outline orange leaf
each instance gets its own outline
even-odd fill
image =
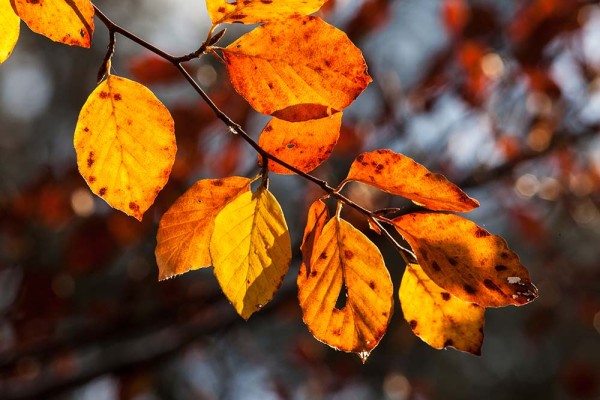
[[[452,295],[438,286],[429,278],[418,264],[407,265],[403,276],[399,292],[401,306],[404,316],[414,333],[433,348],[440,349],[450,346],[480,356],[483,337],[484,315],[484,308],[474,303],[466,302]]]
[[[320,199],[313,203],[309,209],[307,221],[301,246],[301,248],[303,259],[303,263],[307,265],[306,274],[310,274],[310,259],[313,253],[313,248],[315,244],[320,236],[324,226],[329,218],[329,212],[324,202]]]
[[[189,271],[212,265],[209,250],[210,239],[214,229],[214,221],[218,213],[230,202],[241,194],[249,191],[250,179],[239,177],[229,177],[222,179],[207,179],[198,181],[180,197],[177,200],[161,218],[157,235],[157,244],[155,253],[159,271],[159,280],[163,280]]]
[[[93,191],[113,207],[140,220],[168,180],[175,157],[176,149],[173,120],[169,112],[150,90],[139,83],[110,74],[89,96],[81,110],[74,135],[74,141],[79,171]]]
[[[20,17],[29,27],[32,31],[45,36],[54,41],[66,44],[89,48],[91,44],[91,40],[94,30],[94,9],[90,0],[71,0],[67,1],[57,0],[10,0],[14,1],[15,9]]]
[[[15,13],[11,5],[10,0],[0,0],[0,63],[3,63],[11,54],[18,39],[20,30],[20,18]]]
[[[347,222],[333,217],[325,226],[316,241],[311,256],[303,254],[304,259],[311,257],[310,270],[303,262],[297,280],[299,291],[298,295],[303,314],[303,319],[311,332],[317,339],[333,347],[344,351],[357,353],[364,362],[372,350],[379,342],[385,333],[393,310],[393,285],[378,248],[363,234]],[[342,288],[342,283],[346,286],[347,294],[346,304],[340,309],[336,308],[336,301]],[[310,249],[311,245],[304,248]]]
[[[338,140],[341,126],[342,112],[320,119],[298,122],[290,122],[274,118],[265,126],[259,138],[259,144],[264,150],[304,172],[308,172],[314,169],[329,157]],[[285,174],[292,174],[293,172],[270,160],[269,170],[276,173]],[[258,160],[262,166],[262,159]]]
[[[463,212],[468,211],[479,206],[478,202],[464,193],[461,189],[447,180],[444,176],[430,172],[427,168],[408,157],[390,150],[375,150],[377,151],[363,153],[358,156],[351,166],[347,179],[361,182],[378,188],[389,193],[407,198],[420,205],[432,210],[443,210]]]
[[[531,282],[527,269],[521,264],[517,255],[508,248],[506,242],[500,237],[489,233],[472,222],[456,215],[431,213],[415,213],[402,216],[393,220],[396,228],[412,247],[419,263],[428,276],[438,285],[462,300],[479,304],[484,307],[526,304],[537,297],[537,289]]]
[[[295,16],[307,15],[316,12],[328,0],[241,0],[234,2],[229,2],[226,0],[206,0],[206,3],[209,15],[214,25],[222,23],[240,23],[249,24],[280,20]]]
[[[345,33],[316,17],[293,17],[284,21],[267,23],[244,35],[222,51],[233,86],[257,111],[289,121],[300,121],[325,117],[348,106],[366,87],[371,81],[365,62],[359,49],[355,47]]]

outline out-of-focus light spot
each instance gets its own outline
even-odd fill
[[[501,57],[495,53],[488,53],[481,58],[481,68],[484,74],[490,79],[495,80],[499,78],[503,75],[504,71],[504,64]]]
[[[548,147],[552,138],[553,132],[546,127],[542,126],[535,126],[529,133],[526,140],[528,145],[532,150],[540,152],[546,150]]]
[[[409,398],[411,391],[411,385],[409,381],[405,376],[398,373],[392,373],[386,377],[383,384],[383,388],[387,399],[392,400],[404,400]]]
[[[41,366],[40,362],[36,358],[30,357],[23,357],[17,361],[16,367],[16,371],[20,378],[26,380],[31,380],[37,377],[40,372]]]
[[[546,177],[541,180],[539,192],[539,197],[545,200],[552,201],[556,200],[560,194],[561,190],[561,185],[559,181],[553,178]]]
[[[590,5],[586,5],[581,8],[578,12],[577,17],[577,21],[580,26],[584,26],[591,19],[592,15],[593,12],[599,8],[596,6]]]
[[[148,263],[145,259],[141,258],[136,258],[132,260],[127,264],[127,273],[130,278],[135,281],[140,281],[146,278],[150,272],[150,267]]]
[[[594,203],[589,199],[585,199],[585,200],[576,205],[572,211],[572,218],[580,225],[593,225],[597,223],[600,219],[600,212]]]
[[[72,296],[74,292],[75,288],[75,283],[73,279],[70,275],[64,273],[56,276],[54,278],[51,285],[54,292],[58,297],[62,298],[66,298]]]
[[[198,69],[196,76],[199,82],[204,86],[212,86],[216,81],[218,77],[216,70],[212,66],[208,64],[202,64]]]
[[[571,174],[569,177],[569,189],[571,193],[578,197],[586,197],[592,192],[594,188],[594,184],[591,178],[586,174]]]
[[[531,174],[525,174],[517,179],[515,186],[515,191],[520,195],[524,197],[531,197],[538,193],[540,187],[540,183],[537,177]]]
[[[71,196],[71,205],[75,214],[81,217],[89,217],[94,213],[95,209],[94,200],[89,190],[82,188],[74,190]]]
[[[599,311],[594,315],[593,320],[593,325],[594,327],[600,335],[600,311]]]
[[[539,92],[532,92],[527,96],[526,101],[526,108],[529,113],[533,115],[538,115],[547,116],[551,115],[553,106],[552,101],[545,93]]]

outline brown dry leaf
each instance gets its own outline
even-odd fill
[[[163,280],[189,271],[211,265],[209,246],[214,227],[214,221],[218,213],[230,202],[243,193],[249,191],[251,180],[247,178],[234,176],[221,179],[207,179],[198,181],[181,196],[177,200],[161,218],[157,234],[156,259],[159,270],[159,280]]]
[[[464,212],[480,206],[476,199],[471,198],[459,188],[450,182],[442,175],[430,172],[427,168],[408,157],[390,150],[384,149],[360,154],[351,166],[347,179],[364,183],[378,188],[389,193],[407,198],[418,204],[432,210],[442,210]]]
[[[281,22],[273,22],[265,24],[244,35],[223,50],[223,55],[233,86],[257,111],[289,121],[300,121],[326,117],[348,106],[366,87],[371,81],[362,53],[350,40],[345,33],[316,17],[293,17]]]
[[[210,252],[215,274],[223,292],[231,302],[240,316],[246,319],[270,301],[281,284],[291,262],[291,243],[288,229],[280,205],[272,194],[262,186],[256,193],[247,192],[242,194],[225,206],[216,217],[214,230],[210,243]]]
[[[338,140],[341,126],[342,113],[340,112],[330,117],[300,122],[290,122],[274,118],[265,126],[259,138],[259,144],[264,150],[282,160],[304,172],[309,172],[318,166],[330,156]],[[285,174],[294,174],[290,170],[270,160],[269,170],[276,173]],[[262,160],[259,155],[259,161],[262,166]]]
[[[317,11],[328,0],[239,0],[235,2],[230,2],[226,0],[206,0],[207,9],[213,25],[217,25],[221,23],[239,23],[250,24],[281,20],[291,17],[311,14]]]
[[[472,222],[456,215],[432,213],[415,213],[402,216],[393,220],[396,229],[407,241],[415,252],[418,262],[426,273],[435,283],[455,296],[465,301],[476,303],[483,307],[493,307],[525,304],[537,298],[537,289],[531,282],[527,269],[521,264],[517,255],[508,248],[505,240],[498,236],[492,235]]]
[[[411,264],[406,267],[402,280],[399,292],[401,306],[404,316],[414,333],[433,348],[440,349],[450,346],[462,351],[480,355],[483,338],[484,316],[484,308],[474,303],[466,302],[452,295],[438,286],[429,278],[418,264]]]
[[[393,310],[393,285],[378,248],[363,234],[346,221],[332,217],[318,236],[321,218],[310,220],[307,226],[314,225],[316,240],[313,246],[308,245],[310,237],[305,234],[305,245],[302,251],[312,249],[312,254],[302,254],[305,260],[310,259],[310,266],[302,263],[297,280],[299,291],[298,295],[304,321],[313,335],[319,340],[339,350],[356,353],[364,362],[385,333]],[[340,310],[335,305],[343,285],[347,288],[347,296],[345,304]],[[323,215],[319,210],[316,215]]]
[[[47,37],[52,40],[66,44],[89,48],[94,30],[94,9],[92,3],[88,0],[71,0],[67,1],[59,0],[12,0],[19,17],[27,24],[32,31]]]
[[[20,29],[20,18],[15,13],[11,5],[10,0],[0,0],[0,63],[3,63],[11,54],[18,40]]]
[[[153,203],[157,195],[167,182],[175,159],[176,145],[173,120],[169,112],[150,90],[139,83],[110,74],[89,96],[81,110],[74,135],[74,142],[79,170],[93,192],[101,197],[114,208],[118,209],[141,220],[144,213]]]

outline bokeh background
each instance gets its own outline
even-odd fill
[[[398,304],[387,333],[364,366],[355,355],[336,352],[313,338],[303,324],[296,298],[295,277],[299,263],[299,245],[308,204],[321,193],[298,177],[272,177],[271,188],[282,204],[294,241],[294,259],[287,278],[273,302],[246,322],[237,316],[220,291],[209,267],[159,284],[153,252],[158,221],[174,200],[198,179],[257,173],[255,153],[221,124],[174,69],[123,37],[118,37],[112,72],[147,84],[170,109],[176,121],[178,152],[171,179],[141,223],[112,209],[91,194],[76,167],[72,138],[79,110],[92,89],[108,42],[107,31],[98,20],[92,50],[66,47],[31,33],[24,24],[16,51],[0,68],[0,399],[136,399],[600,399],[600,89],[600,7],[595,0],[331,0],[318,15],[345,31],[363,51],[374,81],[344,115],[342,136],[333,156],[314,173],[337,186],[357,153],[382,147],[401,152],[449,178],[482,202],[468,217],[495,234],[503,236],[526,264],[541,294],[531,305],[487,310],[483,356],[476,357],[453,350],[434,351],[411,333]],[[116,22],[174,55],[183,55],[198,48],[210,25],[203,0],[100,0],[95,3]],[[220,107],[256,137],[268,119],[251,110],[230,86],[223,65],[209,55],[189,64],[189,69]],[[380,192],[355,184],[348,187],[348,195],[366,207],[412,207]],[[383,251],[397,291],[403,267],[401,259],[383,240],[368,233]],[[225,45],[250,28],[231,25],[221,45]],[[367,232],[364,221],[349,212],[345,216]]]

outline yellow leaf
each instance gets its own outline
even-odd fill
[[[207,179],[198,181],[180,197],[161,218],[157,235],[157,245],[155,253],[159,271],[159,279],[163,280],[188,271],[211,265],[209,246],[214,227],[214,221],[218,213],[230,202],[242,193],[249,191],[250,180],[243,177],[230,177],[222,179]]]
[[[418,262],[426,273],[436,284],[462,300],[478,304],[483,307],[525,304],[537,298],[537,289],[531,282],[527,269],[521,264],[517,255],[508,248],[506,242],[500,237],[489,233],[472,222],[456,215],[431,213],[416,213],[402,216],[393,220],[396,229],[407,241],[415,252]]]
[[[291,262],[291,247],[288,229],[281,209],[277,201],[269,191],[261,187],[256,193],[248,192],[241,195],[227,205],[216,217],[214,230],[210,243],[210,252],[216,277],[223,291],[240,315],[246,319],[272,299],[274,294],[280,286]]]
[[[173,118],[162,103],[143,85],[127,79],[111,75],[99,85],[88,98],[80,113],[75,132],[74,142],[79,170],[92,190],[114,208],[118,209],[140,220],[168,180],[175,157],[176,149]]]
[[[341,125],[342,113],[339,112],[330,117],[300,122],[290,122],[273,118],[263,130],[259,138],[259,145],[265,150],[271,154],[304,172],[309,172],[326,160],[332,152],[339,137]],[[293,172],[275,162],[269,161],[269,170],[276,173],[285,174],[292,174]],[[262,166],[262,158],[259,162]]]
[[[240,23],[249,24],[286,19],[293,16],[298,16],[311,14],[317,11],[328,0],[239,0],[235,2],[230,2],[226,0],[206,0],[206,3],[209,15],[214,25],[222,23]]]
[[[399,296],[403,313],[413,332],[433,348],[440,349],[450,346],[462,351],[477,355],[481,355],[481,345],[483,340],[484,308],[476,304],[463,301],[444,290],[434,283],[417,264],[407,265],[403,276],[399,292]]]
[[[310,266],[302,264],[297,280],[299,290],[298,295],[304,321],[313,335],[319,340],[333,347],[344,351],[357,353],[364,362],[372,350],[379,342],[385,333],[393,310],[393,286],[379,249],[363,234],[347,222],[333,217],[325,226],[315,242],[311,256],[303,255],[305,260],[310,256]],[[343,285],[347,288],[346,304],[339,310],[335,305]]]
[[[20,18],[15,13],[11,5],[10,0],[0,0],[0,63],[3,63],[11,54],[18,40],[20,28]]]
[[[378,188],[389,193],[407,198],[420,205],[432,210],[442,210],[464,212],[480,206],[478,202],[464,193],[460,188],[450,182],[442,175],[433,173],[410,158],[398,153],[385,149],[360,154],[351,166],[347,179],[364,183]]]
[[[359,49],[354,46],[345,33],[315,17],[293,17],[284,21],[267,23],[244,35],[222,51],[233,87],[258,111],[289,121],[300,121],[325,117],[348,106],[366,87],[371,81],[365,62]]]
[[[32,31],[45,36],[54,41],[70,45],[74,45],[86,48],[90,48],[94,27],[94,9],[90,0],[10,0],[14,1],[15,9],[20,17],[29,27]]]

